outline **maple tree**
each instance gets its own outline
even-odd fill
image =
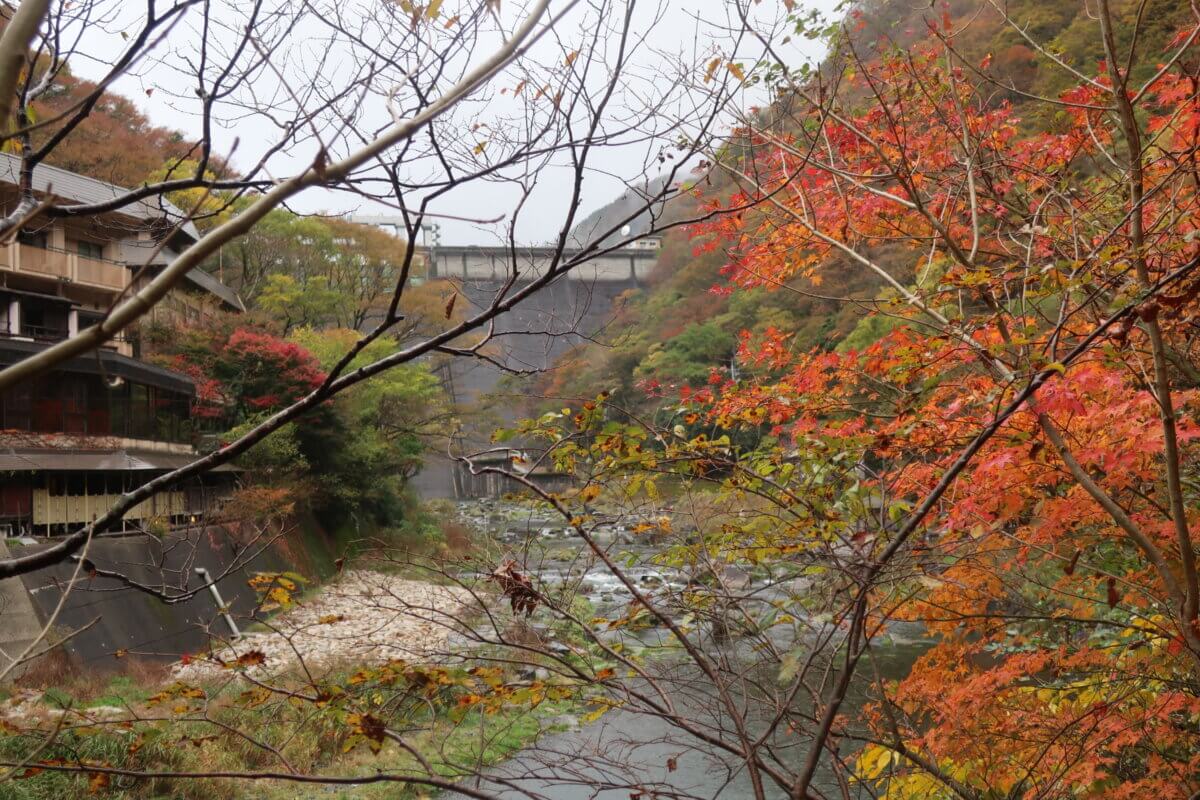
[[[515,432],[543,444],[544,460],[584,481],[578,496],[551,497],[591,547],[589,505],[604,487],[634,510],[658,502],[663,481],[683,482],[679,503],[701,503],[694,534],[679,535],[651,520],[634,531],[667,539],[662,560],[691,573],[738,567],[819,581],[809,592],[758,606],[720,580],[667,599],[636,595],[627,616],[598,623],[623,628],[639,616],[656,616],[703,675],[724,720],[718,744],[748,769],[758,797],[771,782],[795,797],[824,797],[818,770],[887,798],[1193,797],[1200,786],[1200,588],[1198,550],[1196,314],[1200,307],[1200,97],[1199,18],[1187,21],[1154,51],[1117,23],[1129,9],[1101,2],[1093,45],[1102,56],[1084,69],[1031,42],[1041,68],[1070,75],[1070,87],[1052,96],[1000,91],[1028,52],[1004,52],[999,79],[991,55],[972,59],[961,51],[955,14],[930,15],[926,38],[904,49],[884,40],[874,49],[840,31],[824,68],[801,75],[773,51],[757,75],[774,86],[777,102],[746,117],[714,161],[739,188],[723,196],[694,192],[714,218],[693,227],[698,257],[722,254],[725,280],[712,293],[820,291],[826,276],[862,271],[885,287],[846,348],[806,350],[792,346],[793,331],[768,324],[740,336],[735,377],[714,352],[707,386],[690,376],[677,390],[646,375],[658,415],[623,407],[605,393],[575,411],[550,412]],[[875,663],[891,632],[913,622],[932,640],[902,679],[884,680]],[[698,620],[753,641],[754,668],[704,653]],[[670,714],[644,696],[633,701],[647,713]],[[864,693],[863,713],[851,714],[850,690]],[[801,759],[779,757],[799,739]],[[755,677],[773,671],[779,687]]]
[[[554,656],[509,651],[508,629],[488,615],[494,608],[579,614],[569,599],[552,605],[533,587],[515,606],[494,601],[523,583],[515,566],[506,582],[466,570],[437,576],[440,582],[466,584],[472,610],[411,598],[383,613],[422,619],[411,644],[423,663],[389,661],[363,651],[363,666],[276,657],[257,647],[231,653],[220,645],[236,608],[211,606],[204,594],[225,576],[196,570],[170,530],[148,526],[149,563],[100,564],[88,547],[147,499],[278,444],[275,454],[321,466],[287,495],[272,486],[239,498],[229,512],[287,514],[294,505],[393,484],[414,469],[412,454],[388,452],[414,435],[406,415],[434,392],[425,364],[441,358],[488,364],[520,309],[605,249],[617,250],[634,242],[619,230],[669,195],[680,166],[702,150],[743,74],[736,60],[713,86],[692,87],[690,63],[653,52],[654,69],[640,67],[646,27],[632,2],[389,3],[331,9],[255,2],[225,8],[186,1],[138,8],[116,2],[54,3],[32,0],[10,10],[0,43],[0,125],[13,165],[15,195],[0,222],[9,238],[44,223],[122,227],[128,215],[153,219],[156,267],[148,282],[100,301],[104,319],[6,364],[0,376],[6,390],[78,363],[142,318],[199,268],[230,275],[254,310],[298,311],[269,325],[216,319],[166,342],[165,363],[195,377],[201,415],[225,429],[218,441],[121,494],[57,540],[0,558],[0,572],[9,578],[61,566],[58,610],[69,592],[128,590],[170,605],[203,598],[200,626],[212,649],[182,658],[177,681],[113,714],[81,706],[7,723],[0,739],[0,784],[18,794],[256,794],[259,786],[393,783],[406,790],[447,789],[482,798],[487,765],[539,733],[531,709],[569,700],[594,705],[585,721],[615,706],[606,688],[616,672],[598,646],[570,638]],[[456,284],[424,282],[415,244],[432,221],[447,218],[504,235],[513,272],[491,297],[466,297]],[[605,150],[661,143],[674,154],[659,189],[642,197],[593,242],[569,239],[598,168],[611,175]],[[128,105],[106,92],[115,85],[157,93],[189,128],[165,154],[131,139],[159,140],[142,117],[117,118]],[[402,240],[283,210],[306,207],[315,194],[344,208],[387,210],[398,222]],[[75,200],[48,190],[39,165],[56,163],[131,187],[95,187]],[[302,582],[284,572],[253,575],[263,605],[283,607]],[[533,266],[521,257],[516,237],[529,220],[561,229]],[[236,571],[283,535],[270,518],[259,536],[229,538]],[[570,188],[550,216],[526,202],[560,166]],[[307,326],[347,326],[318,356],[285,336],[309,337]],[[4,672],[67,640],[49,623]],[[335,521],[356,536],[379,531],[361,507],[339,508]],[[484,737],[495,731],[488,716],[526,729],[497,752]],[[314,625],[342,626],[335,639],[361,638],[360,620],[336,613]],[[499,183],[504,196],[475,214],[469,199]],[[99,81],[71,86],[67,66],[87,63]],[[190,681],[179,676],[200,662],[219,671],[216,681]],[[357,764],[341,757],[360,745],[390,760]],[[190,520],[196,542],[215,547],[211,521]],[[353,615],[388,600],[379,592],[354,598]],[[130,647],[113,652],[115,659],[164,656]],[[455,734],[473,745],[455,752],[442,749]],[[655,221],[642,230],[654,235],[677,224]],[[558,673],[548,681],[537,676],[546,660]],[[343,436],[347,422],[369,435]],[[242,607],[268,629],[276,622]],[[96,147],[107,132],[115,148]]]
[[[686,400],[722,428],[765,427],[792,449],[833,453],[859,467],[845,478],[871,498],[840,535],[855,556],[845,589],[854,600],[847,672],[893,620],[919,620],[938,638],[905,680],[878,690],[858,774],[893,797],[1189,797],[1199,781],[1200,653],[1195,525],[1200,509],[1190,480],[1195,444],[1196,372],[1192,356],[1200,250],[1196,172],[1200,117],[1194,23],[1178,32],[1145,80],[1132,81],[1137,48],[1117,52],[1108,5],[1100,4],[1104,59],[1090,76],[1074,70],[1080,85],[1044,102],[1059,109],[1055,129],[1028,135],[1010,102],[994,102],[987,59],[969,64],[956,51],[951,15],[932,23],[932,43],[906,52],[886,48],[869,58],[848,50],[841,74],[785,85],[795,102],[768,124],[750,121],[737,134],[749,155],[724,164],[743,188],[728,204],[752,207],[699,229],[703,247],[725,249],[731,287],[782,286],[799,274],[819,284],[823,270],[872,270],[892,289],[881,313],[896,318],[893,332],[859,351],[792,353],[778,330],[743,342],[742,358],[771,370],[766,380],[717,383]],[[901,281],[879,252],[905,246],[915,280]],[[839,692],[833,692],[822,729],[837,736]]]
[[[225,316],[204,326],[147,331],[151,346],[157,350],[153,358],[164,365],[193,377],[198,385],[193,412],[201,417],[218,418],[227,423],[241,423],[249,416],[281,408],[317,388],[325,378],[325,373],[312,353],[298,344],[276,336],[264,330],[247,325],[235,316]]]

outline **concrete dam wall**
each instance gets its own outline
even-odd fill
[[[619,280],[565,280],[551,283],[497,320],[491,356],[509,369],[520,371],[551,369],[565,353],[589,340],[611,338],[608,330],[624,294],[640,287],[640,280],[626,277]],[[502,382],[510,373],[496,364],[480,359],[456,358],[442,378],[444,386],[458,404],[470,407],[492,394],[490,421],[497,426],[505,426],[526,415],[531,401],[523,392],[524,381],[518,378],[501,395]],[[484,485],[455,475],[455,467],[443,454],[429,453],[425,466],[412,482],[420,495],[427,498],[476,496],[473,487]],[[504,281],[473,279],[461,282],[462,297],[469,302],[468,313],[485,308],[504,287]],[[486,436],[481,433],[459,444],[463,450],[479,450],[490,446]]]

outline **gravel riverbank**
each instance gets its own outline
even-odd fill
[[[229,662],[248,653],[262,653],[262,663],[249,668],[253,674],[268,675],[298,668],[301,662],[312,672],[343,664],[381,663],[393,659],[420,661],[443,652],[454,627],[455,618],[475,602],[470,593],[459,587],[443,586],[365,570],[351,570],[322,587],[318,594],[271,618],[267,623],[271,630],[257,630],[214,648],[213,657],[194,657],[174,666],[175,678],[186,682],[229,673],[220,661]]]

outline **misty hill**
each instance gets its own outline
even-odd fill
[[[610,245],[622,240],[621,227],[629,223],[631,236],[645,235],[652,229],[654,216],[663,214],[666,203],[659,201],[647,207],[649,201],[660,194],[667,185],[669,176],[662,175],[650,179],[639,185],[628,188],[619,196],[577,223],[571,234],[571,244],[579,246],[593,242],[599,237],[601,245]],[[605,236],[600,235],[615,226],[617,230]],[[632,220],[625,221],[631,214],[635,214]]]

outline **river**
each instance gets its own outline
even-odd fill
[[[535,746],[492,770],[479,787],[504,798],[536,796],[550,800],[617,799],[660,796],[737,799],[753,797],[750,779],[735,762],[722,759],[675,726],[653,714],[617,709],[588,725],[543,736]],[[561,521],[518,510],[504,504],[474,502],[459,507],[476,528],[484,528],[515,555],[537,564],[536,575],[548,585],[571,580],[600,615],[611,615],[630,600],[628,590],[600,564],[586,557],[583,541],[572,537]],[[630,576],[649,591],[682,587],[683,576],[647,563],[648,549],[632,543],[618,524],[607,530],[603,525],[598,534],[621,556],[632,554]],[[887,644],[874,650],[874,668],[862,670],[889,680],[905,676],[916,657],[929,646],[918,629],[901,627]],[[697,724],[722,724],[710,686],[678,701]],[[842,709],[852,719],[865,701],[865,684],[855,684]],[[720,656],[749,663],[756,655],[737,641],[724,644]],[[819,773],[814,788],[841,797],[841,790],[829,773]],[[674,685],[705,686],[697,671],[695,676],[672,675]],[[635,634],[644,644],[664,635],[664,629],[651,627]],[[790,766],[801,763],[807,747],[797,746],[786,755]],[[851,796],[871,797],[865,787],[850,787]],[[768,797],[786,797],[785,791],[768,788]],[[684,670],[677,662],[662,669]]]

